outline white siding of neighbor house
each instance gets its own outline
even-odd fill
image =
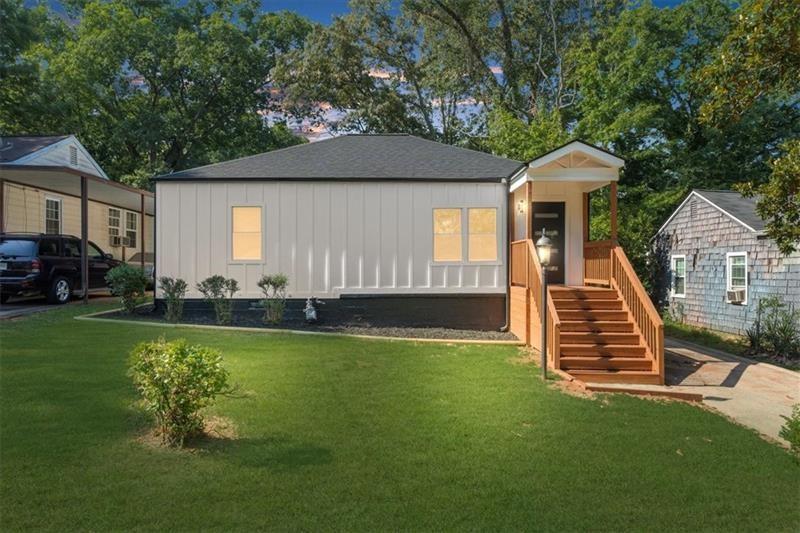
[[[183,278],[189,285],[188,297],[197,299],[196,283],[212,275],[218,274],[236,279],[241,287],[238,298],[256,298],[262,295],[256,283],[263,274],[282,272],[290,277],[289,297],[300,298],[311,296],[332,298],[347,294],[502,293],[506,290],[506,186],[500,183],[318,182],[162,182],[157,183],[157,275]],[[433,209],[441,207],[497,207],[498,261],[486,263],[436,263],[432,262],[433,240]],[[262,261],[231,261],[231,208],[239,205],[262,205]]]
[[[70,137],[34,152],[15,161],[12,163],[34,166],[60,166],[72,168],[94,175],[107,178],[101,167],[94,160],[89,153],[83,146],[74,136]],[[77,150],[77,165],[72,165],[70,158],[70,147],[75,147]]]

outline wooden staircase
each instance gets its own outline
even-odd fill
[[[584,286],[548,286],[547,319],[547,352],[549,364],[583,381],[593,383],[619,383],[664,384],[663,323],[621,248],[612,241],[585,243],[584,256]],[[513,241],[511,249],[511,331],[533,348],[540,348],[543,306],[541,295],[542,271],[531,240]]]
[[[647,357],[647,349],[617,290],[611,288],[551,286],[548,291],[560,320],[558,361],[561,369],[584,381],[591,382],[660,383],[660,377],[652,359]]]

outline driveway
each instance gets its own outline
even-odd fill
[[[7,303],[0,305],[0,320],[5,320],[60,308],[62,306],[56,305],[48,305],[44,297],[31,297],[27,298],[10,299]],[[100,293],[90,295],[90,302],[94,303],[99,302],[112,300],[108,293]],[[68,305],[81,305],[82,299],[74,299]]]
[[[787,444],[778,434],[785,421],[783,417],[791,414],[792,406],[800,402],[800,373],[766,363],[756,362],[717,350],[672,338],[665,338],[665,357],[666,385],[603,385],[603,391],[641,391],[689,393],[703,396],[702,402],[737,422],[775,440]]]
[[[703,395],[703,402],[740,423],[780,441],[778,434],[785,421],[783,417],[791,414],[792,406],[800,402],[800,373],[766,363],[753,361],[676,339],[666,338],[666,378],[668,387],[672,390],[699,393]]]

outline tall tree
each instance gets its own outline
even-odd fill
[[[67,131],[77,134],[112,176],[122,176],[141,184],[142,177],[299,142],[283,128],[270,128],[262,116],[275,104],[269,89],[271,70],[280,55],[302,44],[312,25],[293,13],[260,14],[258,1],[194,0],[185,3],[174,0],[94,0],[74,5],[77,22],[64,42],[51,47],[47,42],[30,48],[22,55],[41,66],[41,93],[47,96],[39,111],[24,127],[41,131]]]
[[[310,38],[303,52],[290,55],[281,72],[290,94],[298,104],[323,100],[347,115],[342,126],[367,131],[407,131],[454,143],[469,135],[482,134],[490,108],[528,123],[559,117],[562,130],[570,119],[568,110],[575,101],[575,87],[571,79],[572,65],[566,61],[569,48],[582,34],[596,35],[596,28],[620,10],[622,0],[551,0],[540,2],[509,0],[406,0],[399,3],[388,0],[353,0],[350,12]]]
[[[648,2],[622,13],[618,19],[602,31],[599,39],[588,41],[573,51],[579,95],[575,133],[589,140],[607,145],[626,159],[620,190],[620,238],[640,273],[645,271],[647,244],[661,222],[691,188],[727,188],[748,177],[762,179],[770,173],[768,162],[778,144],[800,132],[799,110],[780,101],[766,100],[751,108],[735,123],[708,124],[702,118],[701,109],[710,98],[710,92],[699,75],[716,58],[716,48],[729,32],[735,11],[719,0],[690,0],[673,9],[657,9]]]
[[[735,20],[733,28],[719,47],[715,60],[700,73],[700,78],[710,90],[711,98],[704,103],[701,111],[706,122],[715,125],[746,120],[753,110],[764,105],[764,101],[776,100],[784,103],[785,107],[795,111],[800,105],[800,3],[792,0],[753,0],[743,3]],[[767,222],[767,232],[777,243],[782,252],[787,255],[800,248],[800,134],[795,130],[791,138],[782,144],[772,163],[769,181],[763,182],[759,176],[743,176],[747,181],[738,188],[747,195],[758,195],[757,211]]]

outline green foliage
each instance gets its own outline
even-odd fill
[[[49,38],[41,32],[26,33],[25,28],[34,23],[15,16],[8,27],[25,36],[3,61],[7,65],[30,65],[30,76],[5,79],[0,94],[11,94],[8,107],[0,102],[0,125],[5,133],[74,132],[110,175],[141,187],[148,176],[295,144],[301,140],[286,134],[286,128],[270,128],[259,115],[277,105],[270,92],[262,89],[273,80],[270,73],[280,55],[301,45],[312,25],[293,13],[260,13],[256,0],[130,2],[126,0],[91,0],[74,4],[75,25],[60,25],[62,38]],[[33,103],[23,117],[15,105],[24,98]],[[49,18],[61,20],[49,12],[45,12],[41,28]]]
[[[130,356],[129,373],[142,397],[144,407],[155,416],[163,444],[182,447],[187,438],[200,435],[203,430],[203,419],[201,410],[213,404],[217,396],[228,393],[231,389],[228,383],[229,374],[222,364],[222,356],[219,351],[196,345],[190,345],[184,340],[167,342],[162,338],[157,341],[142,343],[135,347]]]
[[[188,288],[186,283],[182,278],[160,277],[158,281],[166,299],[166,304],[165,317],[167,321],[174,323],[179,322],[182,316],[184,303],[184,298]]]
[[[569,140],[569,136],[563,125],[561,114],[556,110],[542,113],[527,123],[515,116],[511,112],[501,109],[497,109],[489,114],[487,146],[492,153],[521,161],[529,161],[542,154],[553,149]]]
[[[800,3],[790,0],[745,0],[737,12],[733,26],[719,48],[716,59],[700,72],[700,77],[709,89],[711,98],[703,104],[702,112],[705,119],[711,122],[718,123],[740,118],[754,103],[770,94],[779,95],[796,103],[800,86]]]
[[[289,279],[285,274],[278,273],[271,275],[264,275],[257,283],[264,294],[263,304],[264,306],[264,322],[267,324],[277,324],[282,321],[285,308],[286,295],[286,291],[288,287]]]
[[[111,290],[112,294],[119,297],[125,311],[130,314],[134,313],[136,306],[143,301],[148,281],[147,277],[141,269],[132,266],[126,263],[123,263],[113,268],[106,274],[105,279]]]
[[[239,290],[238,282],[232,278],[227,279],[219,275],[214,275],[197,284],[197,290],[203,294],[205,300],[213,305],[216,317],[217,323],[221,325],[229,325],[232,320],[233,295]]]
[[[789,442],[792,451],[796,456],[800,457],[800,404],[795,404],[792,409],[792,413],[790,417],[783,417],[786,421],[786,422],[779,432],[779,436]]]
[[[775,240],[781,252],[785,255],[789,255],[800,247],[800,140],[795,139],[782,144],[783,155],[771,162],[772,173],[768,182],[757,186],[752,182],[741,184],[736,188],[746,196],[758,196],[756,211],[767,222],[766,229],[768,236]]]
[[[783,361],[795,359],[800,357],[800,311],[791,304],[785,304],[778,295],[759,299],[756,318],[752,327],[747,330],[747,335],[751,353],[757,354],[766,353]]]

